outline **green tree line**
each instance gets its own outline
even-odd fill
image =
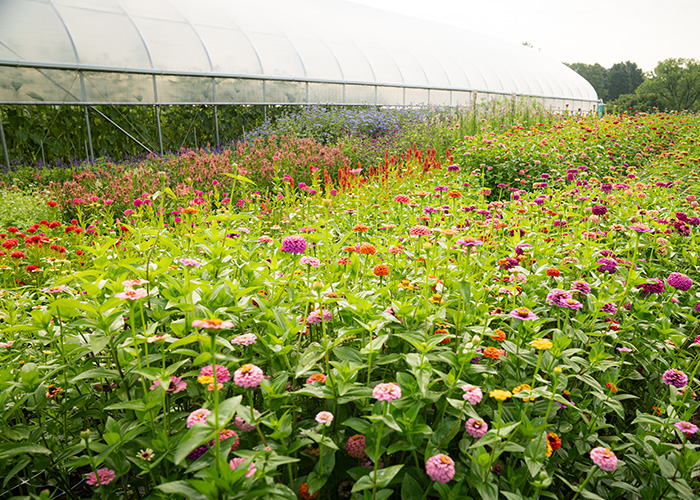
[[[619,109],[630,109],[642,111],[662,110],[691,111],[700,111],[700,62],[694,59],[670,58],[658,63],[653,71],[645,73],[634,63],[629,61],[617,63],[607,69],[599,64],[571,63],[567,65],[592,84],[598,95],[608,106],[608,110]]]

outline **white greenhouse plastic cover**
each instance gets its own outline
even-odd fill
[[[0,103],[143,104],[268,104],[313,103],[402,105],[414,104],[463,105],[499,94],[539,97],[554,107],[590,110],[598,99],[592,85],[569,68],[534,51],[455,28],[340,0],[0,0]]]

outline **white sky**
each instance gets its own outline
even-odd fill
[[[652,71],[659,61],[669,58],[692,58],[700,60],[700,0],[433,0],[349,0],[353,2],[411,16],[460,27],[471,31],[485,33],[497,38],[519,44],[528,41],[538,50],[561,62],[599,63],[608,68],[615,63],[630,60],[646,71]]]

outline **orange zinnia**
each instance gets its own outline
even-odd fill
[[[373,271],[375,275],[380,277],[389,275],[389,268],[388,266],[384,264],[380,264],[380,265],[375,266]]]
[[[484,350],[483,354],[485,357],[495,359],[495,360],[499,359],[500,355],[500,351],[497,349],[493,347],[488,347]]]
[[[367,243],[363,243],[360,247],[359,249],[359,253],[364,254],[374,255],[376,252],[376,248],[374,245]]]
[[[353,227],[353,231],[356,232],[364,232],[368,230],[368,228],[366,225],[362,224],[358,224]]]

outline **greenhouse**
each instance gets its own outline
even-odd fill
[[[503,43],[468,31],[342,1],[306,0],[299,1],[185,0],[103,0],[4,0],[0,5],[0,105],[83,105],[87,120],[89,105],[270,105],[293,104],[470,106],[500,96],[519,96],[537,99],[552,108],[589,111],[597,106],[597,96],[591,85],[569,68],[528,48]]]

